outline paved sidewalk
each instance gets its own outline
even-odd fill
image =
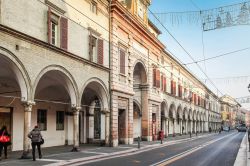
[[[247,132],[242,140],[237,156],[235,161],[234,166],[250,166],[250,159],[249,144],[247,136]]]
[[[145,151],[177,143],[188,140],[190,140],[190,135],[181,135],[183,136],[169,137],[164,139],[163,144],[161,144],[161,141],[154,141],[148,142],[144,141],[140,142],[140,149],[138,149],[138,142],[135,141],[133,145],[121,145],[117,147],[107,147],[105,146],[84,144],[80,145],[79,152],[70,152],[73,146],[60,146],[56,147],[42,148],[43,159],[39,159],[35,162],[30,159],[19,159],[23,151],[9,152],[9,159],[4,159],[0,162],[0,166],[6,166],[19,165],[21,166],[34,165],[38,166],[43,165],[57,165],[70,163],[80,161],[87,160],[91,160],[113,156],[119,155],[126,154],[138,151]],[[193,134],[191,139],[195,139],[209,135],[215,134],[213,133],[210,134],[207,133],[203,134],[198,134],[197,136]]]

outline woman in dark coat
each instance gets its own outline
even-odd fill
[[[31,140],[32,144],[31,143],[32,147],[32,151],[33,161],[36,161],[35,152],[36,147],[37,147],[39,155],[40,160],[42,158],[41,149],[41,145],[42,139],[43,141],[42,135],[39,128],[37,127],[39,126],[35,126],[33,130],[28,134],[28,136]]]
[[[0,142],[0,161],[2,158],[2,150],[4,149],[5,160],[6,158],[7,160],[7,147],[11,144],[10,140],[9,142]],[[6,136],[10,137],[9,132],[8,134],[7,127],[5,126],[3,126],[0,131],[0,136]]]

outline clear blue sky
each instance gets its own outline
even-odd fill
[[[250,49],[239,53],[229,55],[212,60],[206,62],[206,69],[207,75],[211,78],[218,88],[222,92],[230,95],[235,98],[245,96],[250,96],[247,87],[250,82],[250,77],[238,79],[213,79],[215,78],[250,75]],[[209,31],[203,33],[204,49],[204,54],[206,58],[212,57],[221,54],[245,48],[250,47],[250,25],[246,25],[242,26],[237,26]],[[200,24],[188,24],[187,21],[180,21],[179,25],[173,25],[162,17],[161,19],[166,27],[173,35],[191,54],[196,60],[203,59],[202,48],[202,32]],[[173,12],[192,11],[199,10],[192,3],[190,0],[153,0],[149,10],[156,13],[167,12]],[[166,46],[168,50],[175,54],[183,63],[192,62],[192,61],[188,56],[176,43],[161,25],[157,24],[157,26],[162,32],[160,39]],[[247,1],[241,0],[191,0],[202,10],[204,10]],[[188,67],[195,75],[201,79],[206,78],[198,68],[196,65],[189,65]],[[217,94],[215,89],[207,81],[206,85]],[[200,64],[205,71],[204,63],[200,63]],[[248,108],[250,105],[242,105]]]

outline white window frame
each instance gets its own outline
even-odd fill
[[[56,15],[53,12],[51,15],[51,20],[50,24],[51,28],[51,44],[59,47],[60,46],[59,42],[60,44],[60,21],[59,23],[60,17]],[[55,30],[53,28],[54,25]],[[55,32],[53,33],[54,30]],[[53,40],[54,38],[54,42]]]

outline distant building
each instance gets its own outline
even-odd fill
[[[246,110],[245,118],[246,124],[246,126],[250,127],[250,111],[248,110]]]
[[[238,125],[240,120],[244,120],[242,118],[243,115],[242,111],[240,111],[241,106],[235,99],[228,95],[225,95],[220,98],[221,106],[221,107],[222,125],[225,126],[233,128]]]

